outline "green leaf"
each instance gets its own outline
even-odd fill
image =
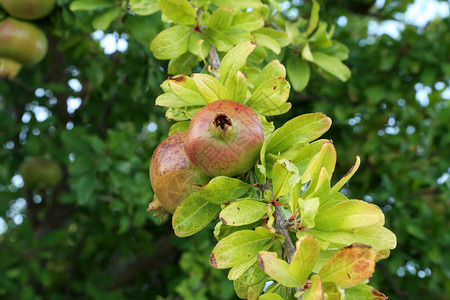
[[[174,135],[175,134],[179,132],[186,131],[187,131],[190,123],[190,121],[181,121],[183,122],[178,122],[172,125],[170,128],[168,136]]]
[[[280,295],[273,293],[265,293],[258,298],[260,300],[283,300],[283,299]]]
[[[252,265],[254,265],[257,260],[257,257],[254,257],[254,258],[242,264],[237,265],[231,268],[227,276],[228,280],[236,280],[240,278]]]
[[[291,42],[291,38],[288,33],[287,33],[283,31],[268,27],[264,27],[253,32],[254,33],[259,33],[264,34],[274,39],[281,46],[279,47],[284,47],[288,46]]]
[[[316,28],[318,24],[319,18],[320,5],[319,4],[317,1],[313,1],[313,3],[312,7],[309,21],[308,26],[306,30],[306,34],[308,35],[312,33]]]
[[[190,35],[189,40],[188,48],[189,52],[195,55],[200,58],[205,59],[208,55],[210,48],[210,43],[206,40],[204,36],[198,32],[194,32]]]
[[[188,0],[157,0],[159,6],[163,14],[171,20],[178,24],[187,25],[193,25],[197,23],[196,15],[196,11],[194,7],[190,4]]]
[[[114,1],[108,0],[77,0],[72,2],[71,1],[70,8],[71,11],[86,10],[90,11],[98,9],[111,7],[115,5]]]
[[[267,250],[272,246],[276,235],[271,234],[267,229],[263,228],[266,233],[260,232],[262,231],[243,230],[236,232],[220,240],[211,253],[209,260],[211,266],[218,269],[230,268],[240,264],[245,263],[254,259],[260,250]]]
[[[344,295],[347,296],[344,289],[341,288],[336,285],[336,284],[332,282],[328,282],[323,284],[324,291],[325,293],[325,297],[328,297],[327,300],[342,300],[340,299],[344,297]],[[351,299],[347,298],[345,299],[349,299],[350,300]]]
[[[184,121],[192,118],[195,114],[197,112],[202,108],[200,107],[184,107],[176,108],[170,107],[166,112],[166,117],[169,121],[173,120],[174,121]]]
[[[319,246],[317,240],[312,236],[302,236],[296,243],[296,251],[293,256],[289,268],[291,274],[293,274],[298,281],[304,284],[310,275],[319,256]]]
[[[274,280],[287,287],[291,287],[292,288],[301,286],[303,284],[298,280],[296,279],[294,275],[291,274],[289,268],[289,264],[285,261],[281,259],[277,258],[277,253],[265,251],[260,251],[258,254],[258,262],[262,270],[267,274]]]
[[[359,200],[349,200],[330,207],[326,210],[320,210],[315,219],[315,228],[327,231],[349,231],[359,227],[370,226],[376,224],[384,225],[384,215],[378,206]]]
[[[168,83],[170,88],[175,95],[182,101],[187,104],[184,105],[186,106],[203,105],[207,104],[199,92],[195,83],[191,77],[182,75],[178,76],[172,77],[168,79]]]
[[[277,198],[289,193],[290,187],[289,181],[292,175],[298,174],[298,171],[294,164],[288,161],[283,159],[276,162],[273,167],[273,176],[272,174],[273,182],[273,189],[274,197]]]
[[[202,198],[210,202],[218,204],[231,201],[236,199],[240,197],[248,191],[252,186],[240,180],[234,178],[223,176],[217,176],[210,181],[207,185],[201,186],[193,186],[194,190],[196,190]]]
[[[234,202],[221,211],[219,216],[223,223],[232,226],[239,226],[253,223],[259,220],[268,213],[268,208],[266,204],[255,199],[239,199],[238,201]]]
[[[311,279],[312,283],[310,287],[308,288],[303,296],[302,300],[315,300],[324,299],[324,292],[321,278],[317,275],[313,275]]]
[[[341,249],[329,259],[321,269],[317,275],[321,277],[323,282],[334,282],[339,286],[345,288],[349,288],[359,284],[371,277],[374,271],[375,267],[376,250],[367,245],[359,244],[353,244],[351,246]]]
[[[357,155],[355,164],[352,167],[342,179],[341,179],[331,188],[330,193],[331,194],[339,192],[340,190],[348,181],[355,173],[358,169],[360,164],[360,159]]]
[[[216,218],[220,211],[220,206],[205,200],[197,193],[192,193],[185,199],[181,203],[177,208],[172,219],[172,224],[175,234],[180,237],[186,237],[194,234],[198,232]]]
[[[232,9],[228,7],[220,7],[214,11],[209,20],[208,25],[210,27],[215,28],[220,31],[224,31],[228,29],[230,26],[233,20],[233,16],[234,14]]]
[[[345,290],[345,295],[347,299],[351,300],[355,299],[366,300],[383,300],[388,299],[385,295],[373,287],[366,284],[361,284],[351,288]]]
[[[188,51],[189,37],[193,32],[192,28],[182,25],[177,25],[159,33],[153,40],[150,46],[150,49],[155,57],[162,60],[175,58],[183,54]]]
[[[319,49],[324,49],[328,48],[332,45],[332,41],[329,37],[327,32],[326,31],[327,27],[327,23],[325,22],[320,22],[318,28],[314,34],[309,38],[309,42],[313,44],[314,45],[314,49],[318,50]]]
[[[76,188],[75,188],[77,203],[81,205],[86,205],[93,200],[92,195],[97,185],[95,174],[93,171],[91,171],[86,173],[81,176],[80,177],[76,183]]]
[[[270,79],[278,77],[283,77],[283,79],[286,75],[286,70],[284,66],[282,65],[278,59],[275,59],[265,66],[262,70],[258,75],[254,81],[253,87],[253,91],[257,89],[262,83]]]
[[[268,153],[274,153],[274,154],[286,151],[295,144],[300,143],[306,143],[315,140],[328,130],[331,125],[331,119],[322,113],[313,113],[301,115],[287,122],[280,128],[274,132],[269,139],[266,151]]]
[[[323,144],[318,156],[314,156],[310,161],[307,167],[302,176],[302,182],[305,183],[311,181],[306,191],[303,196],[306,197],[310,196],[317,188],[320,179],[323,183],[324,178],[319,177],[324,167],[328,177],[327,178],[331,177],[334,171],[336,163],[336,151],[331,141],[328,141]],[[327,192],[328,194],[329,188],[329,181],[326,186],[328,187]]]
[[[134,39],[135,39],[140,43],[146,47],[150,44],[152,40],[157,34],[155,21],[153,17],[138,16],[138,15],[134,16],[130,14],[127,17],[127,24],[129,28]]]
[[[135,13],[135,14],[144,16],[153,14],[154,13],[158,11],[159,11],[159,6],[156,0],[130,0],[129,4],[130,6],[130,10]]]
[[[168,73],[172,75],[183,74],[187,75],[191,74],[192,70],[197,64],[198,63],[197,58],[195,55],[188,52],[187,52],[182,55],[174,59],[171,59],[168,66]]]
[[[397,245],[396,238],[395,234],[386,228],[379,224],[354,229],[349,232],[334,232],[324,231],[316,229],[308,229],[307,233],[313,235],[322,240],[331,242],[331,243],[343,245],[349,245],[355,243],[360,243],[372,246],[374,248],[379,251],[384,250],[394,249]]]
[[[246,102],[245,104],[252,108],[258,113],[267,116],[282,114],[286,112],[291,108],[291,104],[286,102],[288,99],[290,90],[290,86],[288,82],[282,77],[274,78],[265,81],[257,88]]]
[[[230,36],[221,31],[218,30],[214,28],[210,28],[208,27],[203,29],[204,32],[207,36],[212,45],[214,45],[217,49],[217,50],[221,52],[226,52],[233,48],[234,43]]]
[[[320,199],[316,197],[314,198],[306,199],[300,202],[301,214],[302,219],[301,221],[301,225],[305,227],[314,227],[315,225],[315,218],[317,214],[320,203]]]
[[[295,91],[302,91],[307,85],[309,81],[310,77],[310,69],[309,64],[305,61],[296,56],[291,55],[288,58],[286,67],[290,82],[293,87]]]
[[[343,82],[347,81],[350,77],[351,73],[350,69],[337,58],[326,54],[322,52],[312,52],[314,58],[313,63],[314,63]]]
[[[258,46],[262,46],[267,48],[274,52],[275,54],[279,54],[281,50],[281,48],[279,44],[271,37],[267,35],[259,33],[253,33],[254,37],[255,35],[256,41]]]
[[[231,27],[228,30],[224,32],[229,38],[232,42],[234,46],[235,45],[251,41],[252,42],[256,43],[256,40],[254,36],[249,33],[251,32],[246,31],[243,29]]]
[[[302,51],[301,55],[303,59],[307,61],[312,62],[314,61],[314,58],[312,53],[308,42],[306,42],[302,49]]]
[[[221,6],[225,6],[230,7],[234,9],[240,9],[255,8],[261,5],[261,1],[259,0],[212,0],[212,3],[219,7]]]
[[[256,45],[252,42],[247,42],[240,44],[235,47],[226,54],[222,60],[221,64],[219,68],[219,81],[225,86],[227,85],[227,81],[234,77],[237,71],[243,68],[247,62],[247,58],[254,49],[255,49]]]
[[[189,104],[185,102],[178,97],[172,92],[168,92],[170,93],[164,93],[157,97],[155,101],[155,105],[159,106],[175,108],[180,107],[185,107],[189,105]]]
[[[227,81],[225,86],[225,90],[226,90],[228,94],[226,99],[234,100],[235,101],[240,103],[244,103],[246,99],[248,90],[247,88],[248,86],[246,77],[241,71],[237,71],[235,75],[228,80]]]
[[[264,116],[258,115],[258,117],[262,126],[264,134],[264,135],[266,138],[274,131],[274,127],[273,122],[269,122]]]
[[[195,83],[200,94],[202,96],[206,103],[211,103],[217,100],[223,99],[227,99],[228,93],[224,86],[215,78],[207,74],[195,73],[191,77]]]
[[[120,14],[121,10],[122,10],[121,7],[113,7],[99,14],[93,19],[92,24],[95,30],[106,30],[114,20],[116,20]]]
[[[255,257],[256,259],[254,264],[244,272],[240,278],[240,280],[250,286],[256,285],[257,284],[261,282],[265,282],[265,280],[267,276],[263,270],[260,267],[257,261],[257,257]]]
[[[239,28],[249,32],[262,28],[264,25],[264,20],[262,16],[258,13],[254,11],[250,11],[252,12],[237,13],[239,14],[234,15],[232,20],[231,27],[235,28]]]
[[[234,283],[234,288],[236,293],[241,299],[256,300],[257,300],[259,296],[263,290],[265,286],[265,282],[263,281],[255,285],[251,286],[248,285],[244,283],[240,280],[235,280]]]

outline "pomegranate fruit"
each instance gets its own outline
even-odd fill
[[[29,157],[23,161],[19,168],[19,172],[23,179],[25,187],[32,189],[46,189],[54,187],[61,181],[62,177],[62,170],[59,164],[55,160],[42,157]]]
[[[23,65],[31,65],[37,63],[43,59],[47,52],[47,46],[48,48],[47,40],[43,31],[33,24],[11,18],[7,18],[0,22],[0,58],[4,58],[12,60]]]
[[[5,78],[11,80],[15,78],[19,72],[21,68],[21,64],[17,63],[16,61],[4,58],[0,58],[0,77]]]
[[[156,211],[156,215],[167,212],[174,213],[177,207],[190,193],[192,184],[206,184],[210,178],[204,174],[201,170],[193,165],[188,158],[184,150],[183,145],[187,132],[185,131],[174,134],[163,141],[155,150],[152,157],[149,170],[151,183],[155,196],[153,201],[149,206],[149,211]]]
[[[12,16],[20,19],[29,20],[33,20],[38,19],[44,17],[50,13],[53,9],[55,5],[55,0],[0,0],[1,5],[8,14]]]
[[[253,167],[257,160],[264,140],[264,135],[262,127],[257,114],[252,109],[245,105],[231,100],[218,100],[207,105],[195,114],[191,121],[184,144],[184,148],[191,162],[207,174],[213,177],[222,175],[225,176],[236,176],[244,173],[248,171]]]

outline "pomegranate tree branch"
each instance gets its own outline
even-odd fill
[[[291,224],[287,222],[279,206],[274,206],[275,210],[274,216],[275,222],[276,227],[281,234],[283,235],[284,239],[284,253],[288,262],[291,263],[294,254],[296,250],[289,235],[289,230],[287,229]],[[270,186],[267,181],[262,187],[263,192],[267,190],[271,190]],[[298,292],[302,291],[301,287],[297,287],[294,289]],[[298,299],[302,299],[301,295]]]

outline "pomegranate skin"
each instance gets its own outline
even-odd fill
[[[149,171],[151,184],[155,195],[155,200],[149,205],[149,210],[161,210],[160,205],[166,211],[170,213],[174,213],[177,207],[190,193],[192,184],[206,184],[210,179],[202,171],[191,163],[186,154],[183,147],[183,142],[187,131],[174,134],[163,141],[155,150],[152,157]]]
[[[3,6],[4,10],[8,12],[8,14],[14,17],[25,20],[33,20],[42,18],[46,16],[51,13],[54,8],[55,4],[55,0],[0,0],[0,4]]]
[[[250,170],[254,165],[258,159],[260,150],[264,141],[264,135],[262,127],[257,114],[252,109],[245,105],[231,100],[218,100],[207,105],[195,114],[190,124],[184,144],[184,148],[191,162],[211,177],[220,176],[238,176]]]
[[[13,60],[22,65],[32,65],[41,61],[46,56],[48,45],[46,37],[43,31],[38,27],[33,24],[8,17],[0,22],[0,57]]]

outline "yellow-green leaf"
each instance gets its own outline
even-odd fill
[[[220,206],[205,200],[197,193],[193,193],[181,202],[181,203],[177,208],[172,219],[172,224],[175,234],[180,237],[186,237],[195,234],[209,224],[212,220],[216,218],[220,211]]]
[[[210,181],[207,185],[201,186],[194,186],[193,188],[206,200],[217,204],[231,201],[236,199],[240,197],[248,191],[252,186],[238,179],[233,178],[224,176],[217,176]]]
[[[228,93],[224,86],[215,78],[207,74],[195,73],[191,77],[195,83],[199,92],[205,101],[207,103],[211,103],[217,100],[223,99],[227,99]]]
[[[263,251],[258,252],[258,260],[259,264],[263,271],[267,274],[274,280],[287,287],[292,287],[292,288],[301,286],[303,284],[295,278],[295,276],[290,273],[289,268],[289,264],[285,261],[281,259],[277,258],[277,254],[273,252]]]
[[[244,67],[247,61],[247,58],[250,54],[256,47],[255,43],[249,41],[236,46],[226,54],[222,60],[219,70],[219,81],[226,86],[229,79],[230,81],[232,77],[235,76],[236,72]]]
[[[191,25],[196,24],[196,11],[194,7],[190,4],[188,0],[157,0],[159,6],[163,14],[168,18],[178,24],[187,25]]]
[[[159,33],[153,40],[150,46],[150,49],[155,57],[162,60],[175,58],[183,54],[188,51],[189,37],[193,32],[192,28],[182,25],[177,25]]]
[[[328,260],[318,273],[323,282],[334,282],[339,286],[345,288],[351,288],[361,283],[371,277],[375,269],[376,250],[369,246],[362,244],[352,244],[351,246],[341,249]]]
[[[261,234],[260,232],[251,230],[243,230],[235,232],[220,240],[211,253],[209,260],[211,266],[218,269],[230,268],[250,261],[255,258],[260,250],[268,250],[273,244],[275,236],[266,229],[267,234]]]
[[[259,220],[268,213],[268,208],[266,204],[262,202],[255,200],[250,200],[242,199],[234,202],[221,211],[219,216],[223,223],[227,225],[234,226],[238,226],[250,224],[255,222]]]
[[[159,10],[159,6],[156,0],[130,0],[129,4],[130,6],[130,10],[135,13],[135,14],[144,16],[153,14]]]
[[[282,114],[286,112],[291,108],[291,104],[285,102],[289,99],[290,86],[288,82],[282,77],[278,77],[276,78],[272,78],[265,81],[255,90],[245,104],[252,108],[258,113],[267,116]]]
[[[322,281],[320,277],[316,275],[312,275],[312,282],[311,286],[307,289],[302,299],[305,300],[323,300],[324,298],[324,293]]]
[[[349,200],[344,202],[339,203],[334,206],[330,206],[327,210],[320,210],[315,219],[315,228],[326,231],[349,231],[359,227],[370,226],[376,224],[384,225],[384,215],[378,206],[359,200]]]
[[[307,85],[309,81],[310,75],[310,69],[309,64],[305,61],[296,56],[291,55],[288,58],[286,67],[290,82],[293,87],[295,91],[302,91]]]
[[[302,236],[296,243],[296,251],[293,256],[290,265],[289,269],[291,274],[293,274],[298,281],[304,284],[310,275],[317,260],[319,255],[319,246],[317,240],[312,236]]]

